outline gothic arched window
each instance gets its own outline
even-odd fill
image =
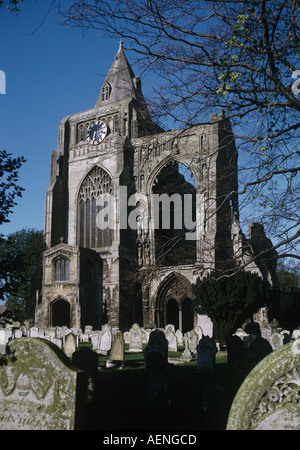
[[[68,281],[69,279],[69,261],[67,258],[61,257],[55,261],[55,281]]]
[[[108,173],[96,165],[88,174],[84,180],[79,191],[78,204],[78,218],[77,237],[78,245],[83,247],[90,248],[106,247],[111,245],[113,236],[113,230],[109,227],[106,228],[97,226],[96,218],[98,213],[101,209],[101,207],[97,202],[100,197],[108,194],[112,194],[112,188],[111,179]],[[105,208],[107,204],[105,202],[103,207]]]
[[[108,100],[110,96],[110,87],[109,83],[106,82],[103,86],[102,89],[102,101]]]

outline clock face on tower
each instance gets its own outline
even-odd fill
[[[101,121],[94,121],[89,127],[87,131],[87,141],[93,144],[99,144],[105,137],[107,133],[107,127],[105,123]]]

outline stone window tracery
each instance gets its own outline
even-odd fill
[[[79,191],[78,202],[78,231],[77,235],[78,245],[88,248],[94,248],[110,246],[112,242],[113,234],[110,228],[101,229],[97,226],[96,219],[98,213],[102,208],[96,203],[100,196],[107,194],[112,194],[112,185],[110,176],[106,171],[96,165],[89,173],[84,180]],[[103,207],[105,208],[107,204],[105,202]]]
[[[59,257],[55,262],[55,281],[68,281],[69,279],[69,261],[67,258],[63,257]]]
[[[110,89],[111,91],[109,83],[106,82],[103,86],[102,89],[102,101],[105,101],[109,99],[110,95]]]

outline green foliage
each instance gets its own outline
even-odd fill
[[[300,326],[300,275],[299,271],[288,268],[281,268],[278,272],[279,291],[272,305],[272,313],[279,322],[282,328],[292,330]]]
[[[13,158],[9,153],[2,149],[0,152],[0,225],[4,223],[9,222],[8,216],[12,211],[12,207],[16,205],[15,201],[15,197],[21,197],[24,189],[20,187],[16,184],[18,180],[19,176],[18,171],[26,160],[22,157]]]
[[[43,246],[43,232],[32,229],[23,229],[7,236],[0,244],[0,298],[6,301],[6,306],[13,312],[16,319],[22,322],[26,319],[30,319],[33,317],[35,304],[35,294],[33,285],[33,281],[42,258]]]
[[[258,275],[248,272],[241,271],[226,277],[218,277],[218,273],[212,273],[201,281],[198,277],[196,284],[193,287],[195,298],[193,302],[193,306],[196,312],[200,314],[205,314],[209,316],[213,322],[214,328],[215,338],[222,342],[226,342],[227,338],[248,319],[261,307],[265,306],[269,301],[271,293],[270,285],[262,280]]]

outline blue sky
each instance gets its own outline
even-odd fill
[[[17,200],[18,204],[10,216],[10,223],[0,226],[0,232],[6,235],[26,227],[40,229],[44,228],[44,208],[45,192],[49,181],[51,152],[57,149],[57,135],[59,122],[65,116],[89,109],[95,106],[100,88],[118,50],[119,41],[102,37],[95,31],[83,33],[80,29],[64,26],[59,23],[60,19],[53,8],[47,16],[51,0],[25,0],[17,17],[5,7],[0,8],[0,70],[4,71],[6,76],[6,95],[0,95],[0,148],[16,156],[24,156],[27,161],[20,171],[20,184],[25,190],[22,198]]]

